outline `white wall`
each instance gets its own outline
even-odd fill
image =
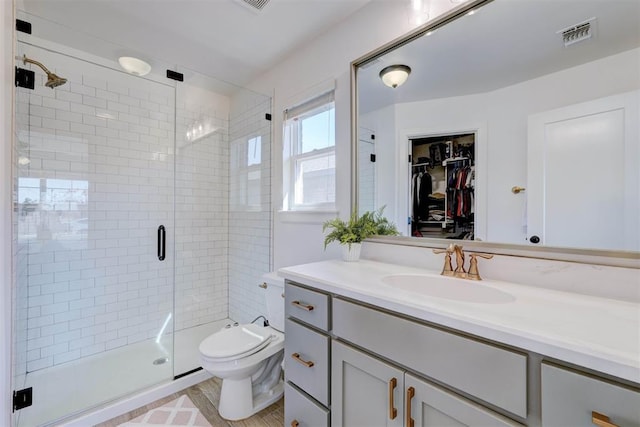
[[[486,156],[486,160],[477,159],[477,186],[478,220],[483,222],[482,213],[486,211],[485,218],[486,236],[483,241],[520,244],[526,242],[523,226],[526,192],[515,196],[510,189],[516,185],[526,187],[527,175],[527,118],[532,114],[640,88],[640,49],[635,49],[580,66],[491,92],[463,97],[440,99],[419,102],[396,104],[395,122],[389,123],[380,118],[392,116],[389,107],[366,114],[367,125],[379,134],[390,133],[395,134],[395,146],[387,156],[378,156],[378,194],[388,196],[377,201],[382,204],[395,204],[394,218],[399,222],[406,217],[408,188],[407,175],[407,135],[438,133],[483,128],[484,134],[479,141],[478,156]],[[398,171],[393,179],[393,169]]]
[[[14,22],[12,1],[0,1],[0,21],[2,30],[0,34],[0,169],[1,176],[0,181],[0,363],[0,425],[9,426],[11,413],[10,397],[12,388],[11,367],[11,349],[12,281],[11,196],[11,167],[12,137],[13,47]]]
[[[273,148],[273,206],[277,211],[282,205],[282,110],[287,107],[287,100],[328,79],[335,79],[336,137],[336,167],[337,199],[336,208],[340,217],[347,218],[350,212],[350,63],[381,45],[397,38],[411,29],[406,4],[395,1],[374,1],[318,38],[309,42],[296,53],[287,58],[263,76],[252,83],[251,88],[264,93],[273,93],[273,127],[274,131]],[[322,221],[336,216],[335,212],[322,215],[288,215],[276,211],[274,218],[274,268],[340,256],[339,247],[333,243],[325,252],[323,246]]]

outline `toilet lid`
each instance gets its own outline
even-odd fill
[[[271,329],[253,324],[244,324],[237,326],[223,329],[213,334],[201,342],[199,347],[200,353],[210,358],[215,358],[220,359],[241,356],[254,353],[266,346],[272,338]]]

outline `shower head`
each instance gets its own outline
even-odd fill
[[[37,61],[27,58],[25,54],[22,59],[24,64],[31,63],[40,67],[47,75],[47,81],[44,85],[52,89],[56,87],[60,86],[66,83],[67,79],[61,77],[49,71],[44,65]]]

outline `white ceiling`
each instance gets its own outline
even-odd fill
[[[18,8],[30,15],[24,18],[34,20],[34,35],[103,57],[115,59],[120,56],[137,56],[157,66],[181,65],[231,83],[244,85],[311,40],[320,35],[368,3],[371,0],[272,0],[260,11],[255,11],[238,0],[20,0]]]
[[[366,64],[358,74],[360,112],[368,112],[396,103],[459,96],[487,92],[562,70],[640,46],[640,0],[496,0],[478,9],[473,16],[464,16],[427,36],[422,37],[385,55],[374,63]],[[595,17],[593,38],[565,48],[558,31],[587,20]],[[407,64],[413,69],[408,81],[396,90],[383,85],[378,76],[380,70],[391,64]]]

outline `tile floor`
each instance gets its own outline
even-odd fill
[[[105,422],[97,425],[96,427],[114,427],[120,424],[128,421],[156,407],[161,406],[166,403],[177,398],[183,394],[187,394],[191,400],[213,427],[282,427],[284,424],[284,399],[281,399],[276,403],[247,419],[239,421],[230,421],[222,419],[217,412],[216,406],[219,400],[219,395],[221,384],[221,380],[217,378],[212,378],[203,382],[154,402],[150,404]]]

